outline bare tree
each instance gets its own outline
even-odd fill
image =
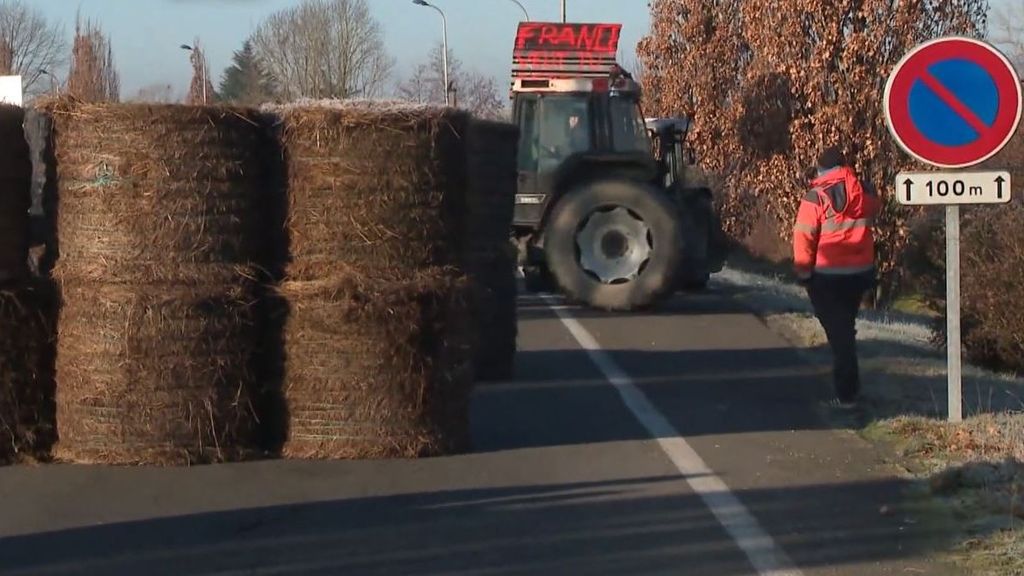
[[[158,83],[141,87],[130,100],[134,102],[145,103],[177,103],[181,101],[181,97],[176,92],[171,84],[162,84]]]
[[[1024,4],[1018,4],[1001,9],[993,10],[991,29],[991,40],[1002,48],[1017,67],[1020,72],[1024,74]]]
[[[284,101],[299,98],[325,98],[376,97],[382,94],[394,62],[386,53],[381,27],[372,17],[366,0],[305,0],[301,5],[280,11],[267,18],[257,29],[252,39],[257,55],[267,68],[267,72],[277,81]]]
[[[13,68],[13,52],[11,47],[7,42],[0,41],[0,75],[11,75]]]
[[[40,11],[27,4],[22,0],[0,0],[0,74],[15,74],[23,76],[26,93],[35,95],[46,88],[38,86],[42,74],[41,70],[47,70],[54,73],[65,64],[64,54],[66,49],[62,28],[58,25],[50,25]]]
[[[478,117],[498,119],[506,116],[506,109],[495,80],[474,70],[464,71],[462,62],[449,50],[448,58],[449,68],[449,81],[456,90],[452,104],[471,112]],[[399,83],[396,89],[396,95],[400,98],[420,103],[430,103],[441,104],[445,102],[443,82],[443,44],[439,42],[428,57],[427,61],[418,65],[409,77]]]
[[[85,101],[102,102],[117,102],[120,98],[120,80],[114,64],[112,49],[108,40],[101,30],[90,21],[86,22],[83,30],[81,20],[77,18],[75,35],[72,52],[72,59],[67,84],[68,92]]]

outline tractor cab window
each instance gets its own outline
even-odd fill
[[[609,106],[609,110],[611,118],[612,144],[614,150],[618,152],[637,152],[650,154],[652,150],[652,145],[640,107],[638,102],[632,98],[620,96],[611,96]]]
[[[542,173],[553,171],[569,157],[581,153],[591,150],[591,120],[589,98],[584,95],[547,95],[540,99],[541,112],[538,119],[537,147],[539,162],[538,171]]]
[[[538,126],[538,115],[539,101],[536,97],[528,96],[521,99],[519,103],[519,117],[520,135],[518,156],[519,168],[520,172],[534,173],[538,171],[539,152],[538,143],[539,139]]]

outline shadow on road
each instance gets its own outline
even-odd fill
[[[518,311],[520,320],[532,320],[548,318],[552,315],[552,306],[571,308],[573,317],[579,319],[603,319],[649,317],[684,316],[714,314],[749,314],[748,310],[739,303],[724,297],[724,293],[717,289],[713,290],[709,289],[701,292],[687,293],[679,293],[674,297],[649,308],[630,312],[612,312],[599,310],[573,304],[567,301],[561,296],[534,294],[520,294]]]
[[[643,574],[746,575],[753,573],[742,555],[696,496],[665,490],[677,477],[621,481],[455,491],[308,503],[147,520],[0,539],[0,573],[41,575],[234,574],[420,574],[578,574],[601,575]],[[837,493],[852,498],[901,491],[906,487],[895,481],[885,486],[871,484],[748,491],[741,496],[756,516],[788,514],[793,518],[786,532],[774,534],[777,541],[801,568],[859,566],[914,556],[932,549],[940,532],[928,528],[905,533],[906,516],[901,513],[861,523],[836,518],[830,508],[815,503],[836,501]]]
[[[821,430],[830,427],[821,416],[817,403],[828,396],[827,370],[793,360],[793,350],[782,349],[742,351],[702,351],[648,352],[621,350],[605,351],[672,423],[678,432],[687,437],[795,430]],[[583,350],[521,351],[515,381],[478,387],[473,406],[474,443],[478,451],[504,450],[650,439],[650,435],[626,408],[618,392],[596,368]]]

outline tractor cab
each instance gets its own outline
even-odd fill
[[[686,182],[686,174],[689,168],[696,165],[694,153],[686,145],[686,139],[690,124],[689,118],[649,118],[644,122],[651,139],[653,154],[659,165],[659,180],[666,189]]]
[[[706,282],[706,206],[690,201],[683,150],[686,126],[670,120],[652,126],[643,115],[641,86],[616,63],[620,24],[565,24],[522,22],[513,53],[511,95],[514,120],[520,130],[518,178],[513,232],[528,290],[558,290],[573,300],[606,310],[632,310],[648,306],[683,286]]]
[[[514,118],[520,129],[519,172],[519,193],[516,200],[516,223],[523,225],[538,224],[551,201],[569,184],[610,172],[621,174],[632,179],[653,179],[659,170],[651,153],[652,146],[640,105],[641,88],[628,73],[616,64],[614,56],[619,32],[618,25],[598,24],[548,24],[522,23],[520,29],[514,59],[511,95]]]

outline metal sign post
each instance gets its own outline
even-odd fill
[[[960,212],[959,205],[947,205],[946,209],[946,295],[947,317],[947,372],[948,420],[955,423],[961,422],[963,417],[962,402],[962,371],[960,297]]]
[[[895,181],[898,201],[905,205],[940,205],[945,207],[946,247],[946,275],[948,420],[955,423],[963,420],[961,321],[960,205],[1009,204],[1012,187],[1009,172],[963,172],[958,170],[979,164],[995,155],[1010,141],[1020,123],[1022,106],[1021,84],[1014,68],[1003,54],[989,44],[971,38],[947,37],[923,43],[912,50],[897,64],[887,81],[884,99],[885,116],[890,133],[902,149],[922,163],[957,171],[900,173]]]

